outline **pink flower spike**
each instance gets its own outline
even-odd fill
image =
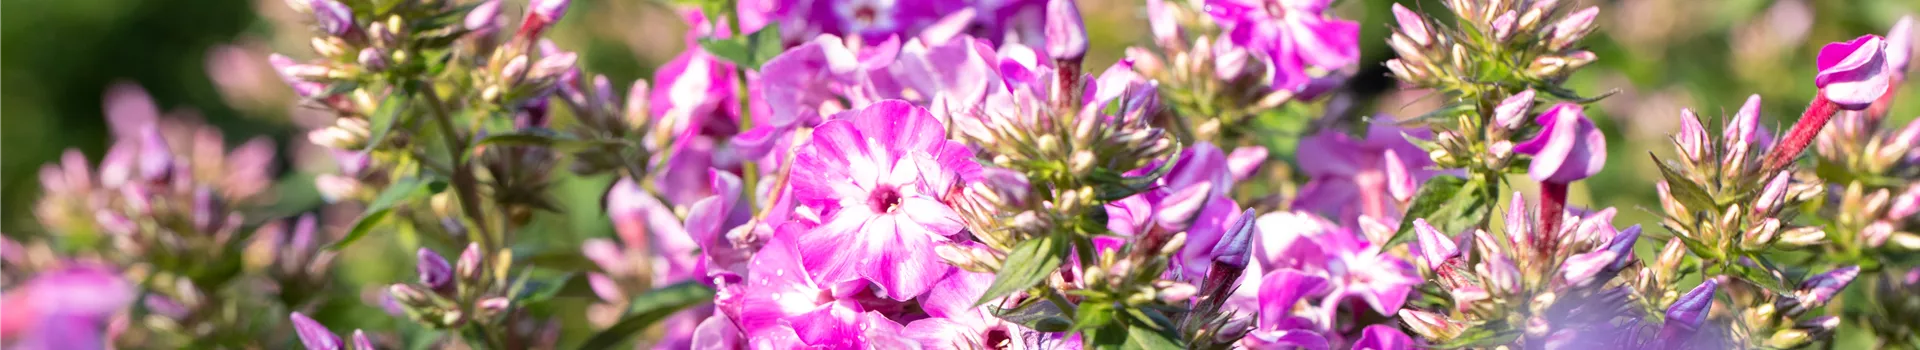
[[[1868,34],[1845,43],[1831,43],[1822,48],[1816,60],[1819,72],[1816,76],[1816,86],[1821,89],[1822,97],[1832,101],[1844,110],[1861,110],[1866,108],[1889,89],[1890,81],[1885,42],[1880,36]]]

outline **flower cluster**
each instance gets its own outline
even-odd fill
[[[1394,3],[1385,69],[1410,88],[1425,89],[1445,106],[1415,118],[1349,118],[1357,92],[1345,85],[1361,65],[1360,27],[1330,0],[1145,0],[1152,39],[1108,67],[1089,67],[1091,37],[1075,0],[954,1],[694,1],[675,5],[687,48],[623,90],[550,36],[576,3],[566,0],[291,0],[312,54],[262,55],[310,120],[288,163],[313,176],[276,176],[274,141],[256,139],[229,151],[220,133],[180,115],[163,116],[137,87],[115,87],[107,103],[116,143],[96,165],[74,150],[39,174],[46,194],[34,211],[51,234],[0,244],[7,288],[0,343],[26,348],[126,346],[337,349],[454,348],[948,349],[1165,348],[1227,349],[1604,348],[1608,349],[1793,348],[1830,341],[1843,322],[1864,322],[1885,339],[1912,340],[1919,269],[1900,258],[1920,246],[1920,121],[1894,130],[1884,115],[1908,67],[1909,21],[1889,33],[1829,45],[1817,54],[1816,97],[1798,122],[1778,137],[1764,128],[1757,94],[1714,135],[1692,110],[1682,110],[1672,156],[1657,156],[1660,226],[1644,230],[1616,211],[1570,204],[1570,193],[1611,161],[1603,115],[1563,82],[1598,58],[1583,45],[1601,11],[1551,0],[1449,1],[1439,17]],[[404,256],[413,267],[361,273],[380,255]],[[229,76],[230,98],[246,100],[244,77]],[[308,201],[279,199],[287,187],[309,187]],[[1812,145],[1817,166],[1797,168],[1800,152]],[[1643,239],[1662,246],[1654,257],[1635,254]],[[370,285],[342,285],[343,266]]]

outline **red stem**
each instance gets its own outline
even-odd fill
[[[1568,184],[1553,182],[1541,182],[1539,219],[1540,223],[1540,231],[1534,235],[1538,240],[1534,243],[1542,256],[1551,256],[1559,239],[1558,234],[1565,206],[1568,188]]]
[[[1761,174],[1767,178],[1790,165],[1824,128],[1833,115],[1839,111],[1839,106],[1821,95],[1817,95],[1812,103],[1786,135],[1766,157]]]

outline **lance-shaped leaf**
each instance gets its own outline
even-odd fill
[[[587,350],[609,349],[613,348],[654,323],[684,308],[701,303],[711,301],[714,295],[714,290],[695,281],[688,281],[650,291],[631,300],[625,316],[614,325],[592,336],[578,349]]]
[[[1007,296],[1017,291],[1029,288],[1046,280],[1063,262],[1067,251],[1064,237],[1057,235],[1049,235],[1031,239],[1016,245],[1007,257],[993,282],[975,305],[982,305],[992,300]]]
[[[416,177],[406,177],[397,180],[377,196],[374,201],[368,203],[364,214],[358,218],[345,237],[327,246],[327,250],[338,250],[362,238],[377,224],[389,216],[394,206],[404,203],[428,184],[424,179]]]

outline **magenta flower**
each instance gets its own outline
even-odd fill
[[[1823,47],[1816,58],[1819,72],[1816,76],[1816,86],[1821,89],[1822,96],[1846,110],[1861,110],[1869,106],[1889,89],[1892,70],[1887,65],[1886,43],[1880,36],[1868,34],[1844,43],[1831,43]]]
[[[1303,232],[1293,227],[1300,214],[1275,213],[1264,216],[1256,223],[1263,237],[1256,245],[1257,259],[1262,271],[1296,270],[1326,278],[1329,287],[1325,294],[1315,294],[1319,310],[1314,322],[1329,328],[1338,308],[1347,300],[1358,299],[1380,315],[1395,315],[1414,286],[1421,282],[1414,265],[1384,252],[1380,246],[1369,242],[1348,228],[1321,226],[1324,230]],[[1273,287],[1261,285],[1262,290]]]
[[[1418,185],[1438,172],[1430,169],[1433,163],[1419,147],[1407,141],[1406,137],[1427,138],[1431,133],[1424,129],[1407,129],[1381,124],[1375,124],[1370,127],[1365,139],[1356,139],[1337,131],[1324,132],[1301,141],[1298,150],[1300,170],[1311,178],[1301,189],[1293,204],[1295,208],[1313,211],[1346,225],[1355,225],[1362,216],[1393,223],[1402,215],[1401,203],[1412,198]]]
[[[993,274],[957,271],[950,274],[927,293],[919,298],[920,305],[927,314],[928,318],[912,321],[903,330],[906,337],[917,341],[923,348],[930,349],[965,347],[969,345],[988,346],[993,338],[1005,338],[1017,328],[990,314],[986,308],[975,308],[974,304],[994,280]]]
[[[1377,324],[1368,326],[1362,330],[1361,336],[1353,345],[1352,349],[1383,350],[1410,350],[1415,349],[1415,341],[1394,326]]]
[[[1606,159],[1606,137],[1584,116],[1582,107],[1572,103],[1560,103],[1537,117],[1536,122],[1542,125],[1541,133],[1532,139],[1515,145],[1513,150],[1518,153],[1533,155],[1528,174],[1536,181],[1565,184],[1590,177],[1603,169]]]
[[[72,264],[50,271],[45,271],[6,293],[4,298],[0,300],[0,334],[4,334],[10,348],[31,349],[108,349],[107,329],[110,318],[127,307],[135,297],[135,286],[115,272],[104,267],[86,264]]]
[[[778,234],[754,256],[743,292],[738,318],[739,324],[746,337],[754,341],[753,348],[770,348],[762,344],[787,348],[809,345],[836,348],[859,347],[862,305],[846,299],[863,289],[854,284],[840,283],[854,280],[821,280],[806,267],[792,230]]]
[[[1309,69],[1324,71],[1338,71],[1355,64],[1359,56],[1358,43],[1359,25],[1355,22],[1336,18],[1326,13],[1331,0],[1207,0],[1208,13],[1216,20],[1222,23],[1225,30],[1224,39],[1233,45],[1244,47],[1267,64],[1273,90],[1306,91],[1317,77],[1309,75]]]
[[[970,148],[946,139],[945,129],[926,111],[902,101],[888,100],[838,116],[814,129],[811,143],[800,152],[793,169],[793,196],[797,204],[820,215],[822,226],[807,233],[799,248],[810,257],[821,257],[808,263],[809,269],[829,278],[857,276],[877,284],[890,297],[898,301],[918,296],[952,269],[932,254],[933,247],[964,228],[958,213],[940,201],[966,176],[978,171]]]

